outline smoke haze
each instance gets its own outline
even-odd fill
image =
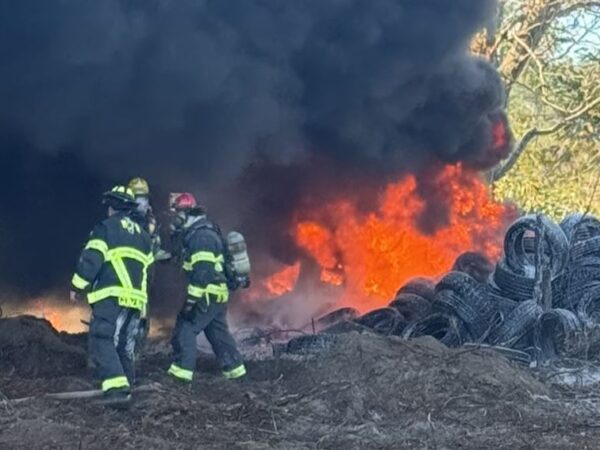
[[[67,281],[81,241],[102,213],[97,204],[100,193],[114,182],[136,175],[147,176],[163,196],[170,190],[196,190],[216,215],[247,233],[254,251],[284,259],[290,248],[284,236],[277,235],[295,203],[312,192],[350,190],[359,179],[367,192],[381,179],[419,172],[433,162],[464,162],[477,168],[494,164],[486,153],[492,144],[492,117],[505,103],[499,75],[486,63],[467,55],[471,36],[496,17],[496,0],[43,0],[0,1],[0,156],[3,188],[0,192],[0,283],[32,295]]]

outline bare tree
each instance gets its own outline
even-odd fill
[[[486,58],[496,65],[505,82],[509,100],[513,97],[515,86],[524,89],[544,107],[544,113],[523,133],[509,157],[494,171],[491,178],[494,182],[508,173],[531,142],[540,136],[564,133],[582,134],[578,130],[587,127],[588,136],[598,132],[600,112],[600,13],[600,1],[584,0],[501,0],[498,22],[473,40],[472,50]]]

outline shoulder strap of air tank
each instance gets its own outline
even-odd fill
[[[190,235],[200,230],[209,230],[215,233],[219,238],[223,244],[225,243],[224,238],[219,227],[215,223],[208,219],[204,219],[199,221],[193,225],[190,231]]]

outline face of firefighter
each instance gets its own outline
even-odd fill
[[[110,206],[109,205],[107,212],[108,217],[110,217],[114,215],[117,211]]]
[[[187,215],[184,211],[179,211],[175,217],[173,221],[172,226],[174,230],[181,230],[184,226],[187,220]]]
[[[150,208],[149,197],[145,196],[137,196],[136,199],[137,207],[137,211],[142,214],[147,214]]]

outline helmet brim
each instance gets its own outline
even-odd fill
[[[114,209],[125,210],[136,208],[137,204],[135,200],[126,195],[122,194],[118,192],[108,191],[103,194],[103,203],[114,208]]]

